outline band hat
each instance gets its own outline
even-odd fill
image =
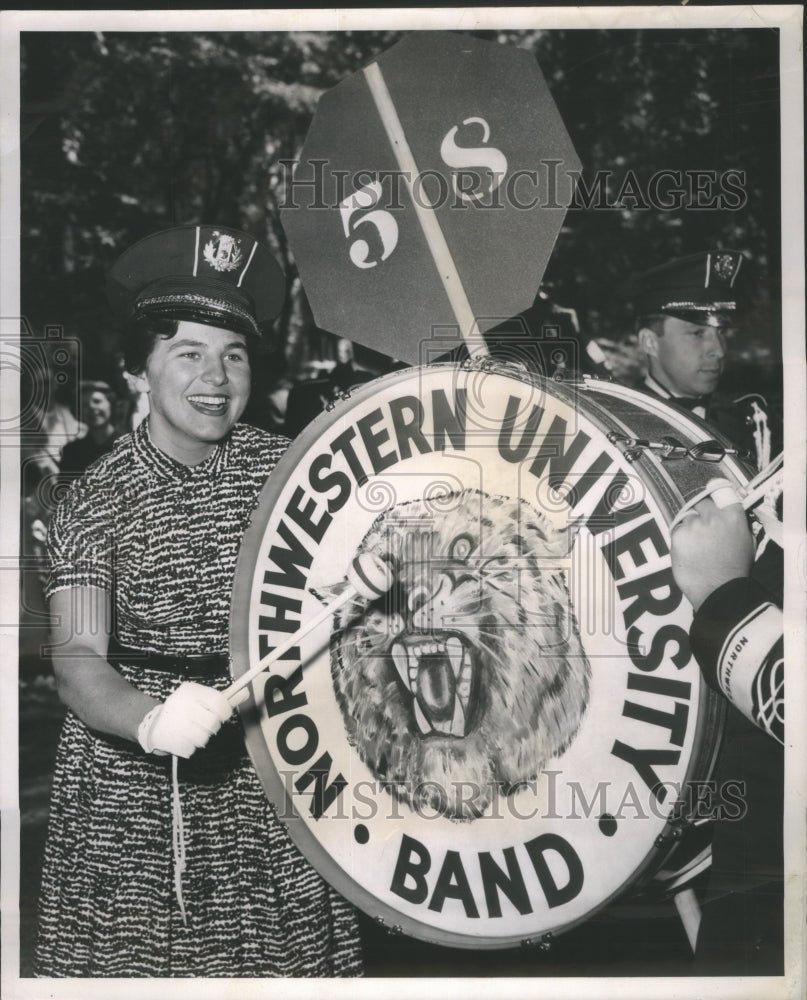
[[[620,287],[617,295],[632,304],[637,317],[659,314],[668,315],[702,325],[718,327],[735,325],[736,314],[745,293],[743,264],[746,258],[739,251],[706,251],[676,259],[632,277]]]
[[[125,322],[148,315],[225,326],[249,335],[260,336],[262,326],[278,316],[285,296],[285,280],[281,268],[269,250],[246,233],[222,226],[201,225],[175,227],[146,237],[125,251],[112,267],[107,278],[106,291],[112,311]]]

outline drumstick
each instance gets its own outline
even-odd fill
[[[243,699],[235,697],[248,683],[278,660],[285,652],[311,632],[336,611],[357,596],[373,599],[388,591],[393,581],[392,573],[388,565],[372,553],[363,553],[354,559],[346,574],[348,583],[346,590],[324,606],[321,611],[263,659],[253,668],[239,678],[222,692],[233,708]],[[175,892],[183,921],[187,927],[187,920],[182,887],[182,877],[185,867],[185,836],[178,780],[177,758],[174,754],[172,783],[174,860],[175,868]]]
[[[783,452],[780,452],[777,456],[772,459],[770,463],[766,466],[751,479],[747,485],[747,489],[753,488],[760,483],[765,481],[775,473],[783,464]]]
[[[772,478],[779,472],[783,465],[783,452],[776,457],[742,489],[742,501],[744,509],[748,510],[759,499],[765,494]]]
[[[236,697],[250,681],[266,670],[289,649],[316,628],[332,614],[356,596],[373,599],[388,591],[393,581],[393,575],[388,565],[372,553],[363,553],[354,559],[346,574],[348,583],[346,590],[324,606],[322,610],[279,646],[222,692],[234,708],[242,699]],[[174,859],[175,869],[175,892],[183,921],[187,927],[187,920],[182,887],[182,877],[185,867],[185,836],[178,780],[177,758],[174,754],[172,783]]]
[[[389,590],[393,582],[393,577],[390,567],[378,557],[370,553],[362,553],[354,559],[346,574],[348,585],[345,591],[325,604],[322,609],[257,664],[231,684],[223,693],[228,700],[233,701],[234,696],[257,676],[265,671],[303,638],[309,634],[347,603],[358,595],[370,600],[378,597]]]

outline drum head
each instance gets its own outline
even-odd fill
[[[267,793],[303,854],[340,892],[372,916],[417,938],[460,947],[506,947],[568,929],[653,871],[686,811],[687,783],[707,775],[715,745],[713,697],[703,684],[687,640],[692,611],[675,586],[670,567],[668,524],[682,501],[672,469],[653,459],[629,462],[607,433],[627,427],[586,389],[533,380],[507,369],[445,365],[399,372],[370,384],[310,425],[270,476],[241,548],[233,600],[231,646],[234,676],[239,677],[306,624],[346,588],[345,578],[356,556],[369,551],[387,562],[395,579],[389,593],[374,601],[352,597],[253,682],[243,712],[249,751]],[[692,441],[707,436],[694,421],[677,416],[673,432]],[[703,475],[738,477],[737,469],[711,466]],[[642,412],[641,396],[627,393],[635,412]]]

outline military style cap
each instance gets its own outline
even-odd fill
[[[285,280],[280,266],[267,248],[245,233],[230,228],[202,225],[175,227],[144,238],[124,252],[111,269],[107,279],[107,297],[115,314],[126,321],[148,315],[225,326],[249,335],[260,336],[260,326],[279,314],[285,294]]]
[[[634,276],[622,285],[617,294],[633,304],[637,317],[662,313],[702,325],[718,326],[732,325],[743,291],[742,266],[745,259],[742,253],[735,251],[699,252],[673,261]]]

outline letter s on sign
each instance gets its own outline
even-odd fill
[[[469,117],[462,122],[462,126],[481,125],[483,130],[482,141],[483,145],[475,147],[462,147],[457,145],[455,139],[460,126],[453,126],[445,136],[441,144],[440,155],[447,166],[460,170],[469,170],[474,167],[488,170],[492,176],[486,191],[468,191],[458,188],[456,174],[452,178],[455,193],[465,201],[479,200],[486,193],[492,193],[503,181],[508,169],[507,157],[497,148],[487,146],[491,130],[486,120],[479,117]]]
[[[347,197],[340,203],[339,208],[345,237],[349,239],[360,226],[367,224],[374,226],[381,244],[381,255],[379,259],[370,259],[370,245],[366,239],[358,238],[351,244],[349,254],[353,264],[362,269],[368,269],[387,259],[395,249],[398,239],[398,226],[390,212],[376,208],[352,222],[353,214],[373,208],[379,201],[382,191],[381,183],[373,181]]]

